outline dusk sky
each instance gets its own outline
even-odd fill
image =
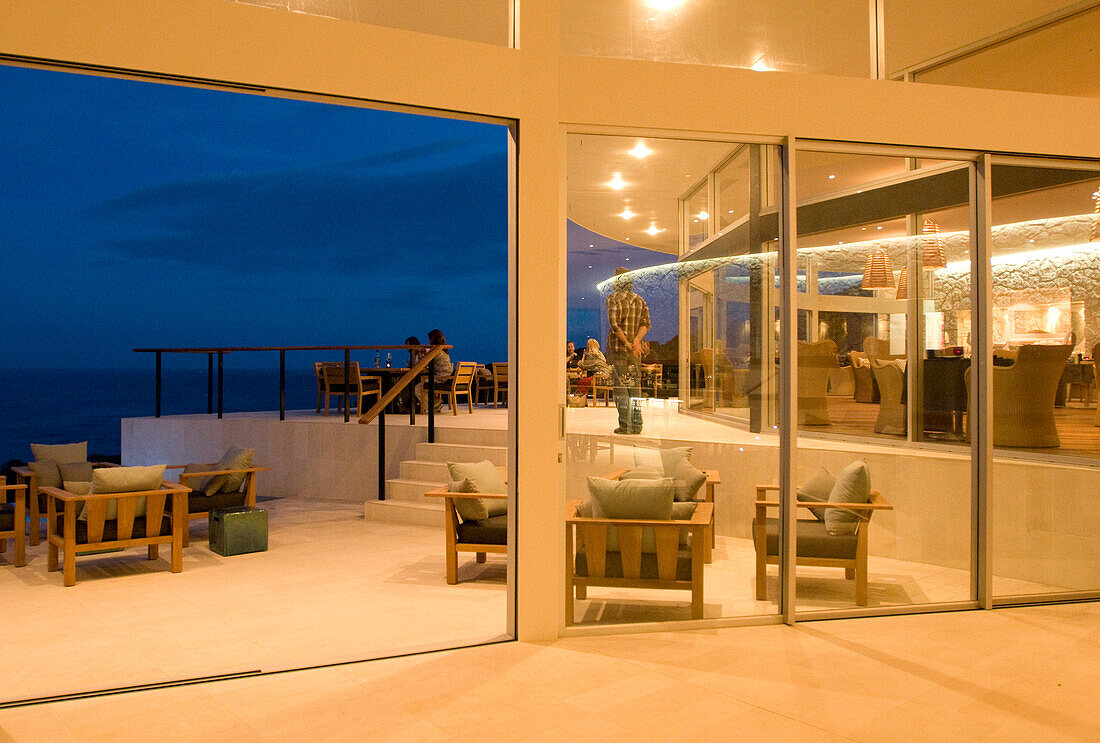
[[[0,296],[0,330],[8,342],[0,367],[146,367],[153,361],[129,350],[141,346],[395,344],[439,326],[456,347],[456,360],[498,361],[506,359],[507,130],[502,126],[283,99],[0,65],[0,241],[6,276]],[[234,364],[271,364],[271,359],[258,356]]]

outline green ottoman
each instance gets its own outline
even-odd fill
[[[222,556],[226,556],[265,551],[268,545],[268,518],[266,510],[244,507],[215,509],[209,513],[209,545],[211,550]]]

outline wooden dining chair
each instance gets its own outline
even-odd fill
[[[493,407],[496,408],[499,400],[503,397],[505,406],[507,406],[508,380],[508,366],[507,362],[494,362],[491,364],[493,383]]]
[[[325,381],[323,371],[324,362],[313,362],[313,367],[315,376],[316,388],[316,412],[320,413],[322,402],[325,392]]]
[[[356,397],[356,411],[358,415],[362,414],[363,396],[372,394],[380,399],[382,390],[382,378],[378,376],[361,374],[358,362],[352,361],[349,366],[346,374],[347,384],[345,389],[345,368],[343,363],[322,363],[322,371],[325,389],[324,398],[324,415],[328,415],[332,397],[343,397],[349,395]]]
[[[454,373],[449,387],[435,390],[436,397],[447,399],[453,414],[457,416],[457,397],[464,394],[468,402],[469,411],[472,415],[473,410],[474,382],[476,371],[476,362],[458,362],[455,366]]]

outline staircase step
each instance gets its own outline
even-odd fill
[[[399,463],[399,478],[405,480],[414,480],[426,482],[436,482],[444,485],[449,479],[449,473],[445,462],[414,460],[406,460]]]
[[[453,428],[440,426],[436,428],[436,443],[467,444],[506,447],[509,440],[508,431],[504,429]]]
[[[437,443],[429,443],[423,442],[416,445],[416,459],[420,461],[454,462],[475,462],[488,460],[497,466],[506,466],[507,449],[502,447],[465,444]]]
[[[385,500],[387,501],[369,500],[364,503],[364,518],[369,521],[420,525],[443,528],[443,504],[431,503],[416,503],[405,501]]]
[[[431,502],[423,496],[426,491],[437,489],[447,482],[429,482],[417,480],[399,479],[386,480],[386,494],[387,500],[418,503],[427,503]]]

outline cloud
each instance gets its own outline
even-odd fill
[[[125,259],[152,259],[243,272],[312,272],[341,276],[402,275],[469,277],[484,271],[487,260],[506,260],[507,224],[507,172],[505,151],[493,152],[474,140],[453,140],[311,167],[251,173],[228,173],[180,181],[134,191],[99,203],[85,212],[99,248]]]

